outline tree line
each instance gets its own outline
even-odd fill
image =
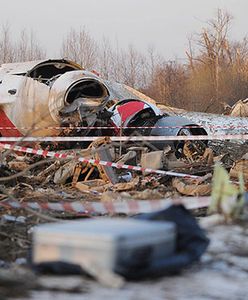
[[[228,13],[219,9],[214,18],[208,21],[199,33],[195,34],[189,39],[188,48],[186,52],[186,59],[184,63],[177,60],[169,61],[157,52],[154,47],[150,47],[144,52],[138,51],[133,45],[128,45],[125,49],[120,47],[117,42],[114,46],[105,36],[101,41],[96,41],[85,27],[70,30],[61,43],[60,56],[75,61],[87,69],[97,71],[104,79],[119,81],[140,90],[160,103],[189,110],[221,113],[227,103],[231,105],[240,99],[248,98],[248,41],[246,37],[239,41],[230,40],[229,34],[233,17]],[[10,26],[4,25],[0,31],[0,63],[23,61],[42,59],[46,57],[46,50],[41,47],[33,31],[22,30],[18,38],[12,39]]]

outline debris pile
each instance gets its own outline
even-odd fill
[[[116,145],[111,144],[108,138],[101,138],[91,143],[87,149],[70,149],[68,159],[61,151],[62,158],[45,158],[41,156],[18,152],[14,154],[8,150],[1,149],[2,162],[1,167],[1,198],[17,199],[23,201],[27,201],[30,199],[36,200],[43,197],[43,201],[73,199],[69,195],[81,192],[81,198],[92,200],[93,196],[97,201],[103,193],[108,191],[117,192],[132,192],[132,196],[137,192],[143,191],[147,189],[151,190],[151,195],[155,190],[161,193],[161,198],[165,198],[165,193],[176,193],[170,180],[177,175],[191,178],[196,180],[198,174],[206,173],[211,170],[212,166],[207,163],[204,157],[198,158],[193,161],[187,155],[177,158],[169,146],[163,151],[150,151],[145,147],[134,148],[132,145],[124,150],[122,145],[122,153],[120,153],[120,148]],[[204,180],[201,177],[201,181],[207,180],[210,176],[209,174]],[[76,158],[84,158],[80,162]],[[198,179],[198,186],[202,183]]]

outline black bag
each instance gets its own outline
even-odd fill
[[[154,277],[173,274],[177,273],[186,267],[197,261],[207,248],[209,243],[209,241],[204,232],[199,226],[196,220],[184,206],[180,205],[173,205],[168,208],[154,213],[147,213],[136,216],[134,218],[153,221],[170,221],[175,223],[177,231],[176,248],[175,254],[165,259],[154,261],[149,260],[149,249],[145,248],[144,249],[143,253],[139,253],[140,258],[137,262],[137,257],[135,257],[128,264],[122,265],[121,269],[115,271],[128,279],[140,279],[148,277]]]

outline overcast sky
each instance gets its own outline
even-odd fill
[[[140,50],[145,49],[152,44],[167,60],[184,57],[187,46],[187,39],[193,32],[199,32],[207,20],[213,18],[218,8],[226,10],[234,17],[231,34],[233,39],[238,40],[247,35],[248,26],[248,0],[43,0],[39,1],[35,0],[0,0],[0,24],[9,23],[11,27],[11,32],[14,35],[24,28],[33,30],[42,46],[46,49],[49,56],[58,56],[63,37],[67,34],[70,28],[79,28],[85,26],[95,39],[100,40],[103,35],[108,38],[113,42],[117,40],[121,48],[130,43]]]

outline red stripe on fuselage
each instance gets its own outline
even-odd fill
[[[22,135],[16,127],[7,116],[3,110],[1,108],[0,111],[0,127],[8,127],[8,129],[0,129],[0,134],[4,137],[21,137]]]
[[[144,109],[145,104],[143,102],[131,101],[129,102],[124,104],[117,107],[117,111],[118,111],[121,117],[121,122],[124,123],[127,119],[127,118]]]

